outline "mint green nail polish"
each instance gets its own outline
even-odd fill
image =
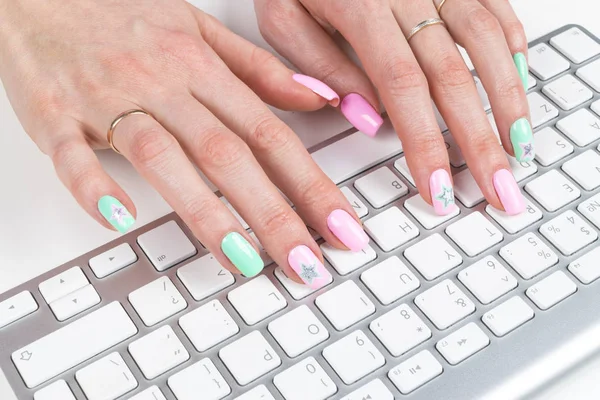
[[[527,118],[521,118],[513,123],[510,129],[510,139],[514,149],[515,157],[519,162],[532,161],[535,156],[533,141],[533,134],[531,126]]]
[[[526,58],[523,53],[516,53],[513,57],[513,59],[520,77],[526,92],[528,89],[528,67]]]
[[[224,237],[221,244],[221,248],[223,252],[237,269],[246,277],[253,277],[260,273],[264,267],[264,263],[262,259],[251,244],[240,234],[236,232],[231,232]]]
[[[111,196],[104,196],[98,200],[98,208],[100,212],[107,221],[121,233],[127,232],[135,222],[134,218],[119,200]]]

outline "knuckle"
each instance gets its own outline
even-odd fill
[[[527,40],[523,25],[520,21],[515,19],[511,21],[506,22],[504,28],[506,36],[510,44],[513,51],[524,51],[528,48]]]
[[[496,34],[501,32],[501,28],[499,22],[494,15],[482,7],[477,7],[466,14],[466,27],[469,33],[473,35],[479,36],[482,34]]]
[[[465,88],[473,84],[473,77],[467,68],[463,60],[455,55],[444,55],[437,64],[433,79],[442,90],[448,89],[454,91],[457,89]]]
[[[130,154],[135,163],[147,168],[151,168],[168,159],[168,154],[173,151],[173,148],[176,144],[175,138],[167,134],[157,127],[147,127],[139,129],[132,134],[130,140]]]
[[[200,150],[200,162],[204,167],[216,169],[233,168],[247,159],[247,152],[244,143],[238,138],[228,133],[224,132],[224,128],[214,128],[213,130],[204,134],[201,143],[198,147]]]
[[[384,77],[388,91],[393,96],[405,96],[407,92],[418,90],[422,90],[428,86],[427,79],[420,67],[416,63],[403,61],[395,62],[393,60],[387,63],[384,63]]]
[[[335,191],[339,189],[330,181],[324,178],[322,179],[316,179],[310,180],[303,185],[298,192],[300,193],[299,198],[295,199],[298,208],[306,210],[317,210],[322,209],[326,199],[334,200],[340,197]]]
[[[209,226],[209,221],[216,216],[219,216],[222,212],[221,205],[214,201],[207,201],[197,197],[189,199],[183,203],[183,217],[190,226],[191,227],[196,227],[201,228]]]
[[[492,160],[494,155],[497,154],[500,148],[500,145],[496,136],[490,130],[490,134],[484,134],[478,133],[470,135],[468,142],[469,153],[474,155],[479,159],[486,159],[486,163]]]
[[[275,38],[279,35],[286,34],[291,21],[297,20],[294,15],[294,11],[292,7],[289,6],[294,3],[277,0],[264,0],[262,9],[259,15],[259,29],[261,33],[265,38],[270,40]]]
[[[497,89],[498,96],[508,102],[512,102],[514,104],[518,104],[522,103],[524,91],[523,87],[521,82],[511,78],[507,78],[499,82]]]
[[[285,149],[290,145],[292,137],[288,127],[280,121],[273,117],[268,116],[258,120],[250,130],[247,137],[247,142],[250,147],[257,151],[273,153],[281,151]]]
[[[421,158],[430,160],[438,157],[434,157],[438,153],[444,154],[446,151],[445,145],[441,135],[438,131],[431,130],[431,131],[422,133],[410,143],[411,150],[410,153],[418,155]]]
[[[158,42],[159,49],[161,56],[178,64],[183,65],[187,65],[210,62],[210,57],[207,57],[206,43],[197,37],[183,32],[169,32],[164,38],[163,40]]]
[[[268,209],[270,213],[266,213],[261,219],[259,223],[263,230],[268,235],[276,235],[280,232],[293,229],[290,228],[297,222],[297,216],[293,211],[282,206],[275,206]]]

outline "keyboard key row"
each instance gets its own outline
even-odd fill
[[[578,215],[571,210],[567,210],[558,216],[540,226],[540,231],[544,237],[550,241],[561,253],[568,256],[578,251],[589,244],[597,240],[598,236],[595,230]]]
[[[499,251],[500,256],[520,275],[525,279],[530,279],[537,275],[543,271],[558,263],[558,257],[554,251],[540,239],[536,234],[529,232],[503,247]]]

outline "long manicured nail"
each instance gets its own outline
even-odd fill
[[[323,82],[312,77],[306,75],[298,74],[294,74],[292,77],[295,81],[301,84],[311,90],[316,94],[326,99],[334,107],[338,107],[340,100],[339,96],[336,92]]]
[[[519,162],[531,161],[535,157],[533,132],[529,120],[526,118],[521,118],[513,123],[510,129],[510,139],[514,149],[515,157]]]
[[[328,226],[332,233],[349,249],[354,252],[360,251],[366,247],[369,242],[369,237],[364,231],[361,225],[347,212],[340,209],[336,209],[328,215],[327,222]]]
[[[528,67],[526,58],[523,53],[516,53],[513,57],[514,62],[526,92],[528,89]]]
[[[240,234],[236,232],[231,232],[224,237],[221,243],[221,248],[223,252],[236,268],[246,277],[253,277],[260,273],[264,267],[264,262],[253,246]]]
[[[135,222],[135,218],[130,213],[124,205],[117,199],[108,195],[100,198],[97,205],[100,212],[105,219],[116,229],[121,233],[127,232]]]
[[[331,275],[321,262],[309,248],[303,244],[294,248],[288,255],[288,262],[292,268],[305,283],[307,285],[312,288],[319,288],[329,283],[331,279]]]
[[[438,169],[431,174],[430,179],[430,189],[432,202],[435,212],[439,215],[447,215],[455,211],[457,207],[455,203],[453,187],[448,172],[444,169]]]
[[[503,206],[506,213],[510,215],[516,215],[525,211],[526,206],[524,198],[520,190],[512,173],[505,169],[503,169],[496,172],[493,177],[493,183],[497,194]]]
[[[360,95],[355,93],[352,93],[343,98],[341,105],[341,111],[350,123],[359,130],[369,136],[374,137],[380,127],[383,123],[383,119],[377,111]]]

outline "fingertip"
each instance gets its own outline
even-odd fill
[[[327,100],[328,103],[333,107],[337,107],[340,103],[340,97],[333,89],[323,82],[315,78],[305,75],[296,73],[292,77],[292,79],[301,85],[307,88],[319,96]]]

